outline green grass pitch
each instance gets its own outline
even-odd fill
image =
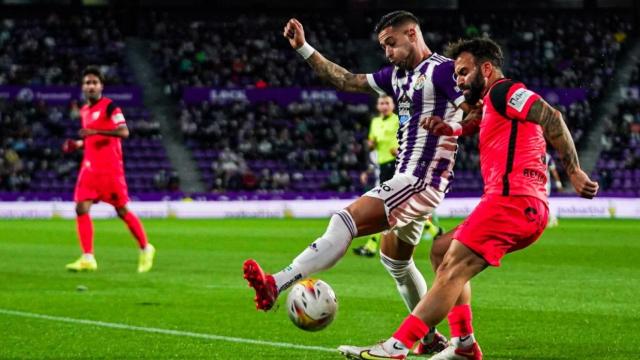
[[[335,322],[322,332],[306,333],[292,326],[283,307],[269,314],[255,311],[252,292],[241,277],[241,263],[248,258],[256,258],[267,270],[275,271],[288,264],[299,251],[322,233],[328,220],[250,220],[144,220],[150,240],[158,249],[155,268],[149,274],[136,274],[137,249],[125,226],[117,220],[95,220],[95,246],[99,269],[97,273],[66,273],[63,266],[80,255],[73,220],[0,220],[0,359],[340,359],[339,353],[326,351],[342,344],[366,345],[388,337],[407,314],[393,282],[377,259],[358,258],[349,251],[337,267],[318,276],[333,286],[341,305]],[[487,359],[640,359],[640,222],[619,220],[560,220],[560,227],[548,230],[536,244],[526,250],[507,256],[500,269],[489,269],[474,280],[474,329]],[[415,260],[430,282],[433,276],[427,261],[430,242],[419,246]],[[310,349],[293,348],[274,342],[318,347]],[[444,227],[451,228],[459,220],[442,220]],[[448,334],[446,322],[438,328]],[[356,239],[354,245],[360,245],[364,239]]]

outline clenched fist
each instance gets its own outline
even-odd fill
[[[287,38],[291,46],[295,49],[297,49],[303,46],[305,42],[304,30],[302,25],[297,19],[293,18],[287,22],[284,28],[283,36]]]

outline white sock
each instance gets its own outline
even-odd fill
[[[346,210],[342,210],[332,216],[328,226],[324,234],[309,246],[293,260],[293,263],[281,271],[273,275],[279,293],[283,292],[296,282],[313,274],[333,267],[344,254],[350,245],[352,240],[357,234],[357,227],[350,214]]]
[[[406,356],[408,354],[409,350],[402,342],[393,337],[389,338],[389,339],[382,343],[382,348],[390,355],[404,355]]]
[[[472,346],[475,342],[475,339],[473,333],[462,337],[455,337],[451,338],[451,344],[453,345],[457,348],[468,348]]]
[[[94,255],[91,253],[85,253],[81,256],[85,259],[83,260],[91,261],[95,260]]]
[[[146,245],[143,249],[140,250],[143,252],[150,252],[155,248],[149,243],[147,243],[147,247]]]
[[[407,260],[396,260],[389,257],[381,252],[380,255],[381,262],[396,282],[397,288],[407,307],[410,312],[414,309],[421,299],[427,292],[427,285],[423,276],[414,263],[413,259]]]

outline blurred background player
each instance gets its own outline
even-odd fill
[[[482,98],[483,104],[482,117],[467,117],[463,123],[451,123],[437,116],[425,119],[424,126],[437,135],[479,133],[479,149],[482,173],[485,187],[481,201],[463,223],[457,227],[444,258],[438,268],[432,289],[422,299],[393,335],[387,341],[368,347],[341,346],[338,350],[349,358],[366,359],[405,359],[411,349],[435,325],[448,318],[452,337],[451,346],[434,356],[431,360],[481,360],[483,356],[473,332],[469,280],[490,266],[498,267],[502,258],[508,253],[526,248],[541,236],[547,224],[548,202],[546,188],[546,163],[542,161],[546,152],[546,139],[558,153],[577,193],[582,197],[590,199],[596,195],[598,187],[580,167],[577,152],[570,133],[560,113],[522,83],[505,78],[501,69],[504,59],[500,47],[489,38],[462,40],[449,46],[448,55],[454,59],[458,86],[463,89],[466,102],[475,103]]]
[[[371,190],[331,217],[326,231],[294,259],[291,264],[273,275],[264,272],[256,260],[248,259],[243,266],[244,276],[256,293],[257,309],[270,310],[279,295],[301,279],[334,266],[347,250],[353,238],[390,230],[381,243],[381,262],[395,281],[398,290],[408,309],[413,309],[419,300],[427,291],[426,281],[413,260],[413,254],[421,239],[424,222],[444,198],[452,174],[457,148],[457,136],[436,136],[418,125],[421,119],[436,114],[452,122],[460,122],[464,111],[469,111],[473,108],[465,103],[463,94],[455,83],[452,60],[432,52],[426,44],[417,17],[406,11],[394,11],[382,17],[374,30],[390,64],[371,74],[354,74],[328,60],[305,41],[303,26],[298,20],[292,19],[286,24],[283,34],[289,41],[291,46],[305,59],[319,77],[343,91],[366,92],[394,96],[398,107],[399,125],[399,146],[398,164],[393,178]],[[435,353],[447,345],[446,338],[431,328],[414,351],[418,354]]]
[[[397,134],[399,126],[399,117],[393,112],[395,106],[392,98],[388,95],[382,95],[378,97],[376,106],[379,116],[374,117],[371,121],[368,138],[368,145],[372,155],[375,160],[377,167],[375,172],[377,176],[376,185],[377,186],[391,179],[395,173],[396,159],[398,152],[398,146]],[[375,256],[381,236],[385,236],[386,232],[371,236],[364,245],[352,249],[356,255],[371,257]],[[430,220],[426,220],[422,240],[429,240],[437,235],[441,229],[433,224]]]
[[[376,164],[375,172],[377,177],[375,186],[378,186],[393,177],[395,170],[395,163],[399,145],[397,139],[397,134],[399,126],[399,121],[398,117],[394,112],[394,103],[392,98],[386,94],[378,97],[376,106],[379,116],[375,117],[371,120],[367,144],[370,150],[371,157],[375,160]],[[381,234],[376,234],[371,236],[365,245],[353,249],[354,253],[361,256],[373,257],[378,250],[378,245]]]
[[[95,271],[97,267],[93,246],[93,225],[89,214],[92,204],[101,201],[111,204],[115,209],[118,216],[124,221],[138,243],[140,250],[138,268],[139,273],[150,271],[156,250],[148,241],[143,225],[137,216],[126,207],[129,200],[127,185],[125,179],[121,141],[130,135],[121,109],[110,99],[102,96],[104,85],[103,75],[97,67],[89,66],[82,73],[82,91],[87,103],[79,110],[82,125],[78,135],[82,140],[67,139],[63,145],[63,152],[68,153],[84,147],[84,154],[79,173],[74,196],[76,207],[78,235],[83,254],[78,260],[65,266],[69,271]]]
[[[547,152],[545,155],[545,162],[547,166],[547,183],[546,185],[547,195],[551,195],[551,182],[553,178],[557,192],[563,191],[563,185],[560,177],[554,160],[552,156]],[[549,215],[548,227],[554,227],[558,226],[558,220],[556,215],[550,210]]]

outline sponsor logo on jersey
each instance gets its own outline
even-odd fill
[[[412,112],[412,99],[407,95],[405,94],[398,99],[398,111],[399,121],[400,125],[404,125],[411,118]]]
[[[524,107],[524,106],[529,98],[535,94],[532,91],[522,88],[515,91],[511,96],[508,102],[508,106],[512,107],[514,109],[520,113]]]
[[[540,182],[546,182],[546,175],[543,173],[534,169],[527,169],[526,167],[523,171],[523,174],[526,178]]]

